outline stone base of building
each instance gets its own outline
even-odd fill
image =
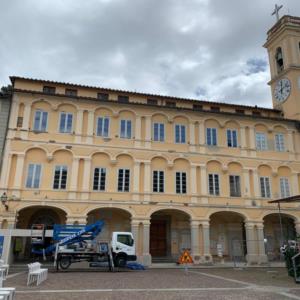
[[[145,266],[150,266],[152,262],[152,258],[150,254],[144,254],[138,258],[138,261]]]

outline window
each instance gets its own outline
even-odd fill
[[[108,137],[109,135],[109,118],[107,117],[98,117],[97,122],[97,136]]]
[[[163,193],[164,191],[164,171],[155,171],[157,170],[153,171],[153,192]]]
[[[186,143],[186,129],[185,125],[176,124],[175,127],[175,142],[178,143]]]
[[[275,134],[275,147],[276,151],[283,152],[285,151],[284,134],[280,133],[276,133],[278,134]]]
[[[17,120],[17,127],[22,127],[23,123],[23,117],[18,117]]]
[[[171,107],[176,107],[176,103],[173,101],[166,101],[166,106]]]
[[[101,191],[105,191],[106,175],[106,168],[100,168],[98,167],[94,169],[94,177],[93,186],[93,190]]]
[[[235,147],[235,149],[238,145],[237,144],[237,130],[228,129],[227,132],[227,146],[230,147]]]
[[[193,104],[193,110],[198,110],[199,111],[203,110],[203,105],[197,104]]]
[[[71,133],[72,131],[72,124],[73,114],[71,113],[61,112],[60,115],[60,119],[59,132],[62,133]]]
[[[77,96],[77,90],[75,89],[65,89],[65,95],[70,96]]]
[[[271,196],[270,184],[270,180],[269,177],[260,177],[260,183],[261,193],[261,197],[266,198],[270,198]]]
[[[264,133],[256,133],[256,149],[261,151],[266,150],[267,150],[267,141],[266,134]]]
[[[132,126],[131,124],[131,120],[121,120],[120,136],[121,138],[125,138],[130,139],[131,137],[131,130]]]
[[[37,110],[36,112],[35,110],[34,127],[34,131],[38,131],[45,132],[47,129],[48,116],[48,112],[43,111],[41,110]]]
[[[56,88],[55,87],[47,86],[43,86],[43,93],[50,94],[55,94],[56,90]]]
[[[245,114],[245,110],[241,109],[237,109],[235,110],[237,114]]]
[[[252,115],[255,116],[261,116],[261,112],[257,111],[252,111]]]
[[[127,234],[118,234],[117,237],[117,242],[130,246],[133,246],[134,242],[134,240],[133,240],[131,235]]]
[[[290,192],[289,179],[286,177],[281,177],[280,180],[280,185],[281,197],[284,198],[286,197],[290,197]]]
[[[278,73],[282,72],[284,70],[284,66],[283,57],[282,50],[279,46],[276,51],[275,58],[277,70]]]
[[[156,141],[160,141],[160,142],[164,141],[164,124],[162,123],[154,123],[153,126],[153,140]]]
[[[128,169],[119,169],[118,174],[118,191],[121,192],[129,192],[130,182],[130,170]]]
[[[207,145],[212,146],[216,146],[217,144],[217,129],[215,128],[207,128],[206,131],[206,141]]]
[[[97,93],[97,99],[105,101],[108,101],[109,99],[109,94],[105,93]]]
[[[229,176],[230,192],[230,196],[235,197],[240,197],[241,195],[240,180],[240,176],[232,175]]]
[[[211,106],[210,109],[211,111],[215,112],[219,112],[220,111],[220,107],[215,106]]]
[[[40,184],[41,169],[41,165],[39,164],[29,164],[28,169],[28,171],[26,183],[26,188],[39,188]]]
[[[219,175],[217,174],[210,174],[208,175],[209,183],[209,194],[212,195],[218,195],[220,194],[219,179]]]
[[[118,102],[124,103],[128,103],[129,101],[129,97],[127,96],[122,95],[118,95]]]
[[[179,194],[186,194],[187,192],[187,183],[186,172],[176,172],[176,193]]]
[[[147,99],[147,104],[152,105],[158,105],[158,100],[154,99]]]
[[[61,165],[57,165],[59,166],[55,166],[54,178],[53,189],[66,189],[67,179],[67,166]]]

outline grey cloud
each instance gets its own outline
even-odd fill
[[[248,1],[192,0],[188,1],[176,0],[89,0],[65,1],[53,0],[2,0],[0,6],[0,67],[0,85],[8,84],[8,75],[16,75],[73,82],[100,86],[194,98],[199,97],[211,100],[271,106],[271,95],[267,83],[269,75],[266,50],[261,47],[266,38],[266,32],[274,23],[274,19],[270,15],[275,3],[271,0],[263,1],[258,0]],[[300,7],[297,0],[283,0],[282,4],[289,9],[291,14],[300,15]]]

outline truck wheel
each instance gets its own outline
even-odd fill
[[[115,265],[118,267],[125,267],[127,262],[127,260],[125,256],[119,256],[115,258]]]
[[[66,269],[71,265],[71,257],[67,256],[63,257],[60,260],[59,264],[61,269],[65,270]]]

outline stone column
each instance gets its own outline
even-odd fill
[[[245,168],[243,170],[244,187],[244,194],[246,197],[250,197],[250,182],[249,169]],[[242,194],[243,196],[243,192],[242,190]]]
[[[139,247],[139,223],[141,223],[137,220],[132,219],[131,222],[131,232],[132,232],[135,245],[136,256],[138,257],[138,261],[140,261],[141,256],[140,258]]]
[[[144,201],[148,201],[150,200],[151,186],[151,167],[150,162],[144,162]]]
[[[190,171],[190,184],[191,202],[193,203],[197,202],[197,181],[198,183],[197,176],[197,165],[193,165],[192,163]]]
[[[12,155],[10,152],[10,140],[7,140],[6,143],[5,151],[3,157],[2,165],[2,169],[0,181],[0,188],[3,189],[7,189],[8,186],[9,176],[11,168],[10,169],[11,165]]]
[[[203,196],[207,196],[208,193],[207,192],[208,185],[207,182],[207,172],[206,165],[200,165],[201,183],[201,195]]]
[[[140,163],[139,161],[135,161],[134,163],[133,178],[133,200],[139,201],[139,195],[140,189],[139,191],[140,183]]]
[[[152,130],[151,126],[152,128],[152,123],[151,116],[146,116],[145,119],[145,132],[146,130],[145,135],[145,147],[147,148],[151,148],[151,140]]]
[[[269,262],[266,254],[264,238],[264,227],[263,222],[261,223],[257,223],[256,226],[257,230],[258,248],[258,262],[261,264]]]
[[[246,240],[247,252],[246,259],[248,264],[258,263],[258,259],[256,251],[256,245],[257,241],[255,240],[254,233],[254,224],[250,222],[245,222]]]
[[[210,251],[210,226],[209,221],[202,221],[200,224],[202,225],[203,243],[203,255],[202,259],[203,263],[209,263],[212,261],[212,257]]]
[[[77,143],[81,143],[82,132],[83,120],[83,110],[79,109],[81,110],[77,110],[76,120],[75,137],[75,142]]]
[[[91,176],[91,162],[92,162],[90,157],[86,157],[84,160],[83,180],[82,187],[82,193],[81,198],[84,199],[88,199],[90,190],[91,190],[90,182]]]
[[[247,147],[246,138],[246,133],[245,128],[243,125],[240,129],[240,145],[242,149]]]
[[[19,197],[20,195],[20,191],[22,184],[23,169],[24,167],[25,154],[21,153],[17,155],[16,169],[15,174],[13,186],[14,191],[13,192],[16,197]]]
[[[189,149],[190,152],[194,152],[196,151],[195,142],[195,124],[196,123],[192,122],[190,123],[189,124],[189,140],[190,144]]]
[[[256,143],[255,132],[254,127],[250,126],[252,127],[249,127],[249,133],[250,145],[249,145],[252,150],[256,149]]]
[[[205,153],[205,148],[206,140],[205,129],[204,122],[199,122],[199,141],[200,149],[200,153]]]
[[[94,111],[89,111],[88,113],[88,117],[87,134],[86,143],[91,144],[93,142],[94,126]]]
[[[141,116],[137,115],[136,114],[135,125],[135,147],[141,147],[141,126],[142,128],[141,123]]]
[[[27,103],[29,102],[25,103],[23,116],[22,129],[23,130],[24,130],[28,131],[29,129],[30,121],[31,107],[31,103]]]
[[[200,232],[199,228],[200,224],[200,222],[195,220],[191,220],[190,227],[191,225],[190,231],[191,229],[191,253],[195,264],[199,264],[201,262],[200,247],[199,238]]]
[[[152,265],[151,264],[150,246],[150,222],[148,219],[147,221],[143,221],[143,264],[146,266]]]
[[[252,169],[253,177],[253,181],[254,193],[254,197],[256,198],[260,198],[261,195],[260,192],[259,179],[257,169]]]
[[[298,173],[294,172],[292,174],[292,195],[299,195],[299,186]]]
[[[69,199],[75,199],[76,197],[76,193],[78,190],[78,180],[79,162],[80,157],[73,157],[71,172],[68,173],[71,175],[70,180],[70,184],[69,193],[68,195]]]

